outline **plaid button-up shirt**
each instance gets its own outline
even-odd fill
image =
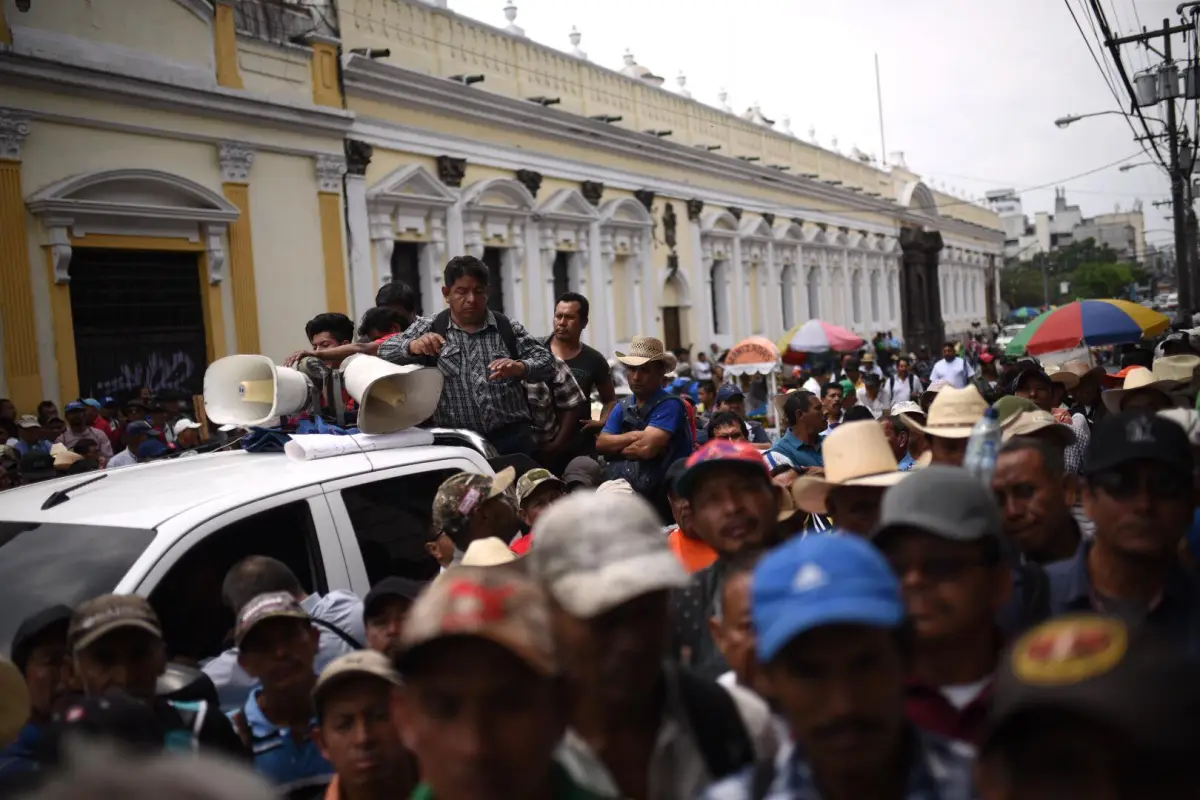
[[[577,382],[569,366],[555,355],[555,377],[551,383],[532,381],[526,381],[527,398],[532,418],[533,436],[536,445],[541,446],[551,442],[560,431],[560,413],[568,411],[588,402]]]
[[[972,773],[974,750],[970,745],[914,730],[915,745],[904,796],[905,800],[972,800],[977,796],[973,788]],[[798,746],[792,744],[780,751],[775,763],[774,776],[763,800],[822,800],[809,763]],[[751,767],[738,774],[713,784],[701,796],[701,800],[752,800],[755,768]]]
[[[500,358],[511,358],[507,347],[499,332],[494,314],[489,310],[484,328],[472,333],[462,330],[451,317],[443,347],[436,362],[445,379],[442,396],[433,418],[435,425],[468,429],[484,435],[511,424],[532,421],[524,381],[552,381],[556,373],[553,354],[515,320],[511,321],[519,358],[527,367],[524,378],[489,381],[489,364]],[[404,333],[390,337],[379,345],[378,357],[396,362],[410,355],[409,348],[414,340],[432,331],[433,316],[417,318]]]

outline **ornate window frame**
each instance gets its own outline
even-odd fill
[[[531,293],[529,300],[537,306],[531,312],[529,323],[539,330],[549,330],[552,322],[555,297],[553,268],[558,251],[573,252],[570,261],[570,289],[590,297],[589,277],[592,273],[593,229],[600,220],[600,213],[574,188],[563,188],[554,193],[537,208],[534,218],[537,223],[542,286],[540,302],[536,290]]]
[[[527,245],[526,236],[527,226],[535,210],[535,200],[526,187],[514,179],[496,177],[475,182],[464,191],[462,197],[462,214],[464,251],[481,259],[487,246],[506,248],[506,252],[502,265],[502,279],[507,316],[520,320],[526,320],[523,278],[525,272]]]
[[[652,231],[654,223],[653,217],[641,202],[631,197],[610,199],[600,207],[600,249],[609,352],[628,345],[628,341],[618,339],[615,321],[615,302],[624,302],[633,312],[631,328],[642,335],[649,335],[652,331],[649,323],[656,319],[659,299],[664,296],[661,288],[672,277],[665,268],[660,280],[654,280]],[[617,257],[628,256],[631,269],[627,273],[628,285],[624,287],[615,286],[613,270]],[[686,275],[676,274],[682,284],[686,289]]]
[[[753,217],[742,222],[739,233],[742,268],[742,294],[744,318],[744,331],[746,335],[773,335],[775,327],[776,314],[767,301],[768,287],[776,284],[773,247],[774,237],[769,223],[760,217]],[[755,298],[759,312],[758,328],[755,325],[754,314]]]
[[[733,347],[736,323],[734,310],[738,307],[737,296],[738,277],[740,273],[740,253],[738,220],[727,209],[715,208],[703,213],[700,222],[701,264],[702,278],[707,289],[705,293],[707,317],[705,327],[711,341],[723,348]],[[724,310],[729,329],[718,333],[713,323],[715,311]],[[719,261],[725,265],[720,276],[725,287],[713,286],[715,266]],[[724,303],[713,309],[713,296],[724,297]]]

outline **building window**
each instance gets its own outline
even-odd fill
[[[783,266],[781,274],[781,282],[782,318],[784,330],[790,330],[795,324],[795,269],[791,264]]]
[[[806,281],[807,291],[807,310],[809,319],[820,319],[820,282],[819,278],[818,267],[814,266],[809,268]]]
[[[424,314],[422,296],[423,288],[420,275],[420,262],[422,245],[418,243],[397,241],[394,246],[391,262],[391,282],[401,282],[414,291],[417,301],[417,306],[413,310],[415,316],[420,316]]]
[[[728,273],[728,264],[724,261],[716,261],[712,266],[710,276],[713,332],[717,335],[723,335],[731,332],[731,324],[728,292],[729,288]]]
[[[560,251],[555,254],[553,265],[553,289],[555,299],[571,290],[571,263],[572,253]]]
[[[488,308],[495,312],[504,313],[504,302],[502,278],[503,274],[502,266],[505,252],[503,248],[485,247],[482,260],[489,269],[488,302]]]

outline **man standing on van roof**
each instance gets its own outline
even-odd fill
[[[435,316],[418,318],[403,334],[391,337],[379,345],[378,357],[401,364],[415,357],[434,359],[445,380],[441,400],[433,418],[436,425],[471,429],[486,437],[502,455],[533,452],[531,416],[523,381],[553,382],[556,371],[553,354],[518,323],[488,308],[489,268],[474,256],[457,256],[446,265],[442,293],[450,308]]]

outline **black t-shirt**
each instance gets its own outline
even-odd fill
[[[607,360],[600,352],[586,344],[581,343],[581,349],[578,355],[566,361],[585,397],[590,400],[593,390],[600,384],[608,383],[611,379],[611,371]],[[545,340],[545,346],[550,349],[551,336]]]

